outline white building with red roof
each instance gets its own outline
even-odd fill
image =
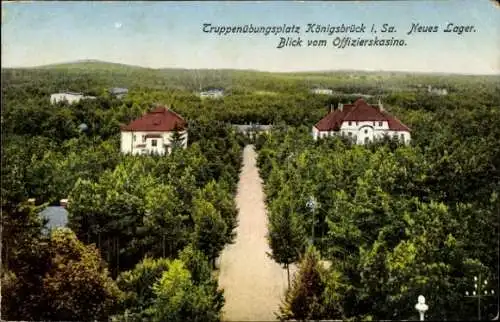
[[[362,99],[358,99],[352,104],[348,104],[344,105],[339,103],[338,108],[330,111],[331,112],[313,126],[312,133],[315,140],[321,138],[336,135],[343,135],[349,137],[357,144],[364,144],[387,136],[397,138],[407,144],[411,141],[410,129],[396,118],[385,111],[379,100],[379,105],[371,105]]]
[[[182,138],[182,147],[187,147],[188,134],[187,131],[187,122],[178,114],[166,107],[161,106],[126,125],[121,127],[121,152],[127,154],[158,154],[162,155],[170,152],[172,147],[172,139],[176,130]]]

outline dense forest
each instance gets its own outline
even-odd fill
[[[224,246],[233,242],[238,213],[234,199],[242,160],[240,152],[249,139],[237,134],[230,124],[275,124],[271,133],[257,138],[258,162],[265,187],[269,217],[269,240],[275,260],[284,265],[300,264],[299,274],[291,286],[281,313],[282,318],[345,318],[402,319],[413,318],[417,294],[425,294],[430,306],[441,308],[430,315],[433,319],[475,318],[477,302],[463,296],[473,286],[472,277],[479,274],[497,286],[499,193],[500,82],[498,77],[354,72],[287,73],[223,70],[158,70],[99,62],[82,62],[31,69],[2,69],[2,317],[12,320],[88,320],[219,321],[224,300],[214,273],[215,261]],[[311,126],[327,113],[332,104],[353,102],[362,93],[368,101],[382,99],[387,109],[412,128],[412,144],[406,147],[390,141],[362,147],[334,138],[314,142],[310,134]],[[189,140],[187,149],[176,149],[168,156],[129,156],[120,154],[120,126],[153,109],[158,104],[169,106],[188,121]],[[69,227],[45,235],[39,211],[68,197]],[[98,98],[71,104],[50,104],[50,94],[67,90],[78,91]],[[224,88],[225,96],[219,100],[200,99],[196,92],[207,87]],[[497,295],[483,298],[483,316],[495,314]],[[127,87],[130,93],[122,99],[113,98],[108,91],[112,87]],[[334,95],[313,95],[309,90],[316,86],[332,88]],[[427,85],[448,88],[448,96],[428,94]],[[316,286],[304,294],[300,288],[309,276],[315,276]],[[327,270],[318,266],[320,257],[333,263]],[[310,196],[316,201],[311,208]]]
[[[84,320],[114,318],[119,319],[125,313],[129,319],[139,319],[183,321],[194,316],[200,321],[218,321],[224,300],[212,273],[214,262],[225,244],[233,242],[237,211],[234,199],[241,161],[242,140],[229,125],[210,118],[189,118],[189,145],[187,149],[174,149],[169,156],[136,156],[122,155],[119,150],[119,125],[128,122],[156,106],[150,100],[140,99],[141,90],[122,101],[111,97],[103,86],[97,100],[84,100],[75,104],[59,103],[52,106],[49,101],[50,94],[56,86],[53,82],[60,74],[50,77],[43,73],[38,77],[30,76],[28,81],[21,76],[11,78],[10,71],[3,71],[2,142],[2,266],[3,316],[12,319]],[[68,198],[69,230],[44,234],[41,228],[45,223],[38,214],[46,205],[57,205],[63,198]],[[180,296],[180,291],[184,292],[178,303],[166,303],[165,294],[172,292]],[[99,72],[88,83],[89,88],[101,87]],[[78,72],[74,79],[69,79],[67,88],[81,81]],[[171,106],[170,99],[155,103]],[[80,301],[93,293],[92,301]],[[28,203],[28,199],[35,199],[35,205]]]
[[[264,179],[269,217],[269,239],[274,259],[285,267],[299,262],[299,277],[289,290],[281,312],[282,318],[309,319],[418,319],[417,313],[413,307],[419,294],[424,294],[430,307],[436,308],[427,317],[433,320],[475,320],[478,313],[477,302],[464,294],[474,292],[474,275],[490,282],[481,292],[487,291],[489,296],[482,298],[481,316],[491,318],[497,314],[498,282],[498,226],[500,218],[500,149],[498,145],[500,134],[500,98],[497,84],[488,88],[471,82],[470,88],[449,97],[416,97],[410,93],[400,93],[387,96],[384,105],[412,128],[412,143],[408,146],[400,145],[397,141],[385,140],[365,146],[352,145],[341,137],[331,137],[313,141],[309,126],[293,127],[283,125],[260,137],[257,143],[261,175]],[[329,270],[323,267],[321,259],[331,263]]]

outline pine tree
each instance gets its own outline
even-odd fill
[[[299,271],[291,287],[287,291],[284,301],[280,307],[280,313],[279,318],[284,319],[309,320],[321,319],[325,317],[324,293],[326,286],[324,278],[325,272],[320,261],[320,255],[311,245],[307,250],[304,257],[301,262]]]
[[[220,213],[211,203],[204,200],[195,199],[193,209],[194,231],[192,237],[193,244],[197,249],[202,251],[212,263],[212,266],[215,266],[215,260],[224,247],[227,239],[227,226]]]
[[[172,151],[176,149],[180,149],[184,147],[184,135],[182,132],[181,128],[179,128],[176,124],[176,126],[174,129],[171,140],[171,145]]]
[[[290,287],[290,278],[289,265],[298,261],[306,243],[305,233],[301,225],[297,214],[289,208],[290,202],[289,195],[287,194],[288,190],[284,189],[280,199],[275,201],[276,203],[269,213],[268,234],[268,240],[272,253],[268,254],[273,260],[282,265],[287,269],[288,281]]]

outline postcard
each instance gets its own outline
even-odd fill
[[[2,1],[2,196],[0,320],[217,321],[360,320],[499,320],[500,125],[500,2],[492,0],[395,1],[88,1]]]

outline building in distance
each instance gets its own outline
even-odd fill
[[[187,122],[179,115],[167,107],[159,106],[157,108],[128,124],[121,127],[121,152],[125,154],[131,154],[135,155],[146,154],[157,154],[162,155],[170,153],[176,143],[179,147],[186,148],[188,139]]]
[[[121,99],[127,95],[128,93],[128,89],[126,88],[122,88],[117,87],[109,89],[110,96],[111,95],[119,99]]]
[[[223,97],[224,95],[224,90],[222,89],[208,89],[199,93],[200,98],[204,98],[219,99]]]
[[[65,91],[66,92],[62,92],[51,94],[50,100],[51,104],[56,104],[60,102],[64,102],[64,101],[70,104],[76,103],[84,99],[96,99],[96,97],[92,96],[87,96],[82,93]]]
[[[312,134],[314,139],[337,135],[342,135],[348,137],[356,144],[365,144],[385,137],[396,138],[407,145],[411,139],[410,129],[395,117],[389,114],[384,108],[381,102],[377,105],[371,105],[361,98],[356,100],[353,104],[345,104],[340,103],[336,109],[331,108],[330,112],[312,127]]]
[[[332,89],[319,87],[314,87],[316,88],[313,88],[309,91],[313,94],[324,95],[333,95],[333,91]]]

